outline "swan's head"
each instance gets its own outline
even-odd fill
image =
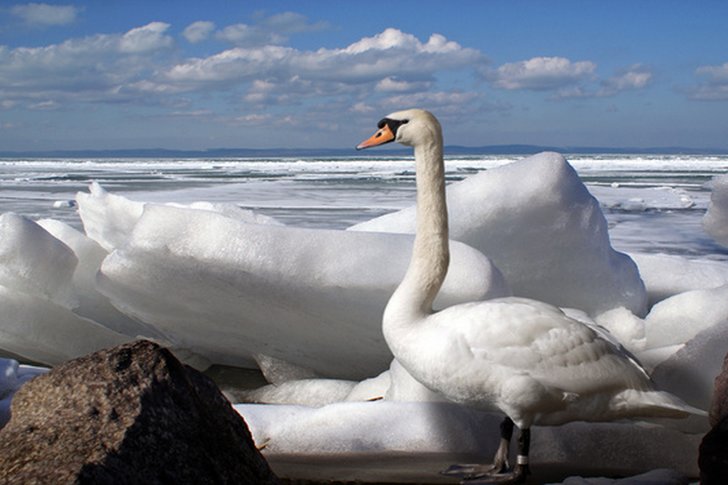
[[[378,124],[378,130],[368,139],[359,144],[355,149],[359,150],[381,145],[395,141],[407,146],[415,146],[435,141],[441,141],[442,137],[440,124],[433,114],[421,109],[410,109],[393,113],[380,120]]]

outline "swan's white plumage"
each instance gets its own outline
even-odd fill
[[[634,416],[677,416],[686,414],[682,403],[668,394],[654,391],[646,373],[630,358],[588,326],[563,314],[558,308],[532,300],[513,297],[454,306],[419,319],[416,331],[402,332],[390,329],[385,335],[397,359],[421,382],[452,400],[475,407],[499,407],[522,428],[535,424],[554,425],[576,420],[597,421]]]
[[[456,305],[433,313],[431,304],[446,274],[449,256],[441,129],[435,117],[423,110],[408,110],[389,115],[379,126],[391,121],[395,141],[414,147],[417,179],[417,228],[415,244],[408,272],[387,305],[383,320],[383,333],[395,357],[420,382],[451,400],[475,407],[488,408],[495,405],[511,418],[522,430],[534,424],[555,425],[575,420],[600,421],[639,416],[683,417],[690,413],[702,413],[669,394],[655,390],[647,374],[629,355],[590,326],[567,316],[559,308],[534,300],[513,297]],[[375,146],[383,140],[381,131],[359,147]]]

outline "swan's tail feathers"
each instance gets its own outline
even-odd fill
[[[680,418],[686,418],[691,415],[708,417],[707,412],[686,403],[679,398],[667,392],[650,390],[651,391],[629,389],[621,392],[612,399],[612,409],[615,409],[633,417]]]

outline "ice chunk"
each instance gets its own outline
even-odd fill
[[[413,377],[409,373],[395,358],[390,367],[390,386],[384,396],[386,400],[418,402],[416,401],[430,402],[445,401],[446,399],[438,393],[431,390],[423,385]]]
[[[177,344],[206,357],[213,363],[246,367],[254,366],[254,354],[265,354],[314,371],[325,377],[359,379],[376,375],[388,367],[392,357],[381,334],[381,317],[385,304],[403,276],[411,253],[412,235],[385,234],[294,228],[246,223],[211,212],[148,204],[126,243],[104,260],[98,280],[99,289],[123,312],[154,326]],[[506,294],[508,290],[498,270],[479,252],[461,243],[453,242],[451,267],[436,305],[442,306]]]
[[[55,237],[70,247],[78,259],[78,263],[73,274],[72,285],[66,285],[73,288],[73,295],[78,304],[72,309],[76,314],[93,320],[117,332],[133,337],[142,336],[152,338],[160,338],[161,334],[150,327],[128,317],[113,307],[107,298],[96,290],[96,275],[103,260],[108,254],[100,245],[72,227],[60,221],[49,219],[39,220],[38,224]]]
[[[623,308],[611,310],[596,317],[596,323],[606,328],[626,349],[635,354],[648,371],[651,371],[682,349],[686,343],[695,339],[697,335],[706,330],[724,324],[728,319],[728,285],[712,289],[688,291],[666,299],[656,304],[644,319],[640,318]],[[715,336],[720,339],[728,350],[728,337]],[[682,398],[689,401],[685,395],[677,394]]]
[[[703,225],[706,231],[719,243],[724,246],[728,247],[728,174],[714,177],[711,183],[712,189],[711,200],[707,211],[703,220]]]
[[[254,357],[258,366],[266,380],[271,384],[279,384],[294,380],[313,379],[319,377],[316,373],[310,369],[294,365],[286,361],[262,354],[256,354]]]
[[[98,182],[93,182],[89,188],[89,193],[79,192],[76,196],[79,214],[83,223],[87,236],[98,242],[105,250],[110,251],[124,246],[128,240],[146,205],[160,205],[131,200],[119,195],[108,193]],[[169,203],[168,206],[215,212],[245,222],[264,224],[281,225],[278,221],[271,217],[255,213],[228,203],[214,203],[199,201],[188,204]]]
[[[17,360],[12,359],[0,358],[0,429],[6,424],[10,417],[10,406],[13,394],[19,389],[21,385],[37,375],[47,372],[47,368],[25,365],[20,365]]]
[[[0,285],[0,349],[31,361],[49,365],[55,365],[72,358],[79,357],[103,348],[117,345],[129,340],[129,338],[102,326],[90,320],[77,316],[69,310],[49,300],[28,294]]]
[[[0,215],[0,350],[33,361],[51,365],[112,345],[124,342],[127,338],[92,321],[76,315],[70,310],[78,304],[73,294],[73,280],[78,260],[73,250],[36,223],[26,218],[10,213]]]
[[[166,204],[174,207],[187,208],[219,213],[231,218],[244,222],[259,224],[283,225],[281,222],[272,217],[262,214],[257,213],[251,210],[241,208],[233,204],[227,203],[214,203],[203,201],[198,201],[187,204],[173,203]]]
[[[391,453],[402,451],[423,453],[427,452],[476,451],[491,448],[495,451],[497,440],[492,443],[483,434],[476,432],[488,424],[498,424],[502,418],[471,410],[449,403],[418,403],[378,401],[361,403],[356,402],[338,403],[318,408],[295,406],[277,406],[235,405],[236,410],[246,419],[257,444],[267,443],[266,450],[274,453],[317,454],[385,451]]]
[[[344,401],[373,401],[383,399],[390,400],[415,402],[419,401],[428,402],[446,401],[443,396],[428,389],[412,377],[401,365],[397,360],[393,359],[390,369],[373,378],[358,382],[343,380],[309,378],[300,380],[295,380],[262,387],[253,391],[240,392],[235,395],[242,402],[252,402],[278,404],[291,404],[311,406],[319,406]]]
[[[242,402],[276,404],[292,404],[317,407],[344,401],[356,385],[355,381],[331,379],[303,379],[276,384],[272,384],[253,390],[236,393],[232,394]]]
[[[601,206],[611,209],[620,209],[632,212],[652,209],[665,210],[677,210],[695,207],[696,202],[689,192],[684,189],[666,186],[650,187],[633,187],[613,183],[608,187],[595,185],[590,187],[590,191],[600,202]]]
[[[680,344],[687,342],[704,330],[728,319],[728,284],[717,288],[705,290],[696,290],[682,293],[662,301],[653,307],[645,320],[647,347],[652,348]],[[728,334],[726,339],[726,350],[728,350]]]
[[[612,336],[629,351],[633,353],[638,353],[646,348],[647,342],[645,335],[645,324],[644,320],[638,317],[625,308],[621,307],[602,313],[595,318],[595,322],[608,330]]]
[[[689,485],[692,481],[684,474],[671,469],[663,468],[637,475],[619,479],[615,479],[603,477],[596,478],[570,477],[563,481],[560,485]],[[548,484],[552,485],[558,484]]]
[[[501,414],[478,411],[449,403],[377,401],[373,402],[339,403],[318,408],[288,406],[236,405],[235,409],[244,417],[258,446],[264,446],[263,453],[280,476],[314,480],[338,480],[392,481],[393,472],[403,479],[394,481],[427,483],[437,477],[440,470],[453,463],[468,460],[486,462],[492,458],[498,443]],[[631,422],[609,423],[585,423],[579,422],[556,427],[533,427],[530,461],[534,470],[544,474],[563,473],[565,464],[571,473],[586,475],[602,474],[615,475],[632,475],[658,468],[670,467],[689,476],[697,476],[697,449],[702,435],[689,435],[665,427]],[[409,462],[409,466],[399,468],[395,465]]]
[[[667,299],[655,305],[645,320],[647,346],[646,353],[639,358],[651,360],[655,367],[652,376],[660,389],[671,392],[690,404],[702,409],[709,409],[713,386],[713,381],[720,371],[728,346],[728,284],[719,288],[686,292]]]
[[[656,303],[668,297],[692,290],[713,288],[728,284],[728,263],[720,261],[700,260],[691,260],[677,255],[633,253],[630,255],[636,263],[647,290],[650,307]]]
[[[646,294],[636,266],[628,256],[613,250],[610,244],[606,221],[596,200],[582,183],[575,171],[562,156],[554,153],[542,153],[511,164],[485,171],[448,186],[448,204],[450,216],[450,237],[479,249],[502,271],[514,294],[541,300],[563,307],[579,308],[593,315],[618,307],[624,307],[641,316],[646,310]],[[350,227],[350,230],[412,233],[415,229],[415,206]]]
[[[66,223],[52,219],[37,220],[37,224],[47,231],[47,232],[70,248],[77,257],[78,263],[75,268],[72,278],[74,283],[85,290],[92,288],[95,283],[95,276],[102,261],[109,254],[100,245]]]
[[[90,185],[90,193],[79,192],[76,197],[79,214],[83,223],[86,234],[100,244],[105,250],[110,251],[117,247],[122,247],[131,235],[134,226],[143,213],[144,203],[130,200],[121,196],[109,193],[95,182]]]
[[[680,397],[689,404],[704,409],[709,409],[712,396],[715,377],[721,372],[722,366],[728,347],[728,318],[724,319],[702,330],[692,339],[683,345],[666,360],[655,368],[652,377],[660,389],[668,391]],[[688,319],[685,326],[689,326],[692,322]]]
[[[5,213],[0,216],[0,284],[31,294],[36,293],[67,307],[72,307],[76,302],[72,299],[70,282],[78,260],[73,251],[34,222],[24,217],[11,213]]]
[[[363,380],[354,387],[346,398],[347,401],[373,401],[382,400],[391,386],[391,380],[390,371],[386,370],[377,376]]]

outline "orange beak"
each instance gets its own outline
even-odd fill
[[[384,126],[375,133],[368,139],[362,142],[358,145],[356,147],[357,150],[361,150],[367,148],[377,146],[394,141],[395,136],[391,129],[389,128],[388,124],[384,124]]]

